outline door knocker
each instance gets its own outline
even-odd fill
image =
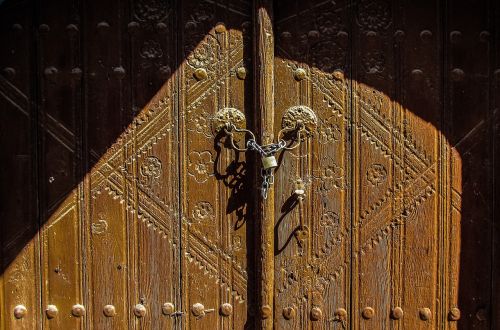
[[[255,151],[261,156],[262,164],[262,180],[261,191],[263,199],[267,199],[269,187],[274,183],[274,170],[278,165],[276,157],[279,152],[286,150],[292,150],[298,148],[303,141],[312,135],[317,126],[317,116],[309,107],[300,105],[292,107],[286,110],[282,118],[281,129],[278,133],[277,138],[277,142],[266,145],[259,145],[253,132],[244,128],[245,118],[244,114],[236,108],[224,108],[218,111],[213,118],[213,129],[217,134],[222,133],[226,134],[229,138],[231,146],[235,151],[244,152],[251,150]],[[248,138],[244,148],[240,147],[235,140],[235,134],[241,133]]]

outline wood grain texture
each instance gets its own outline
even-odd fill
[[[253,116],[260,145],[266,145],[274,142],[274,128],[275,124],[274,111],[274,62],[273,1],[254,1],[254,27],[255,89],[255,106],[256,112]],[[274,248],[275,207],[274,188],[271,184],[269,189],[267,199],[262,198],[260,193],[255,194],[257,206],[256,214],[259,225],[259,243],[260,247],[259,256],[259,316],[261,320],[260,329],[273,329],[275,272],[274,261]],[[256,166],[256,173],[255,177],[259,177],[261,166]]]
[[[34,11],[28,4],[5,3],[0,14],[0,37],[2,41],[9,40],[0,51],[0,60],[2,71],[0,78],[0,107],[2,107],[0,125],[0,141],[2,149],[0,178],[1,182],[0,233],[0,329],[35,329],[41,327],[40,308],[39,302],[41,298],[40,281],[40,245],[37,197],[37,180],[39,174],[37,160],[38,155],[37,146],[39,141],[37,133],[37,108],[33,102],[36,98],[38,76],[37,69],[33,66],[31,54],[36,50],[35,37],[29,32],[35,28]],[[26,315],[21,321],[15,317],[13,311],[17,305],[24,305],[27,311]]]
[[[181,3],[179,27],[182,32],[180,54],[184,60],[179,69],[179,121],[181,185],[180,192],[180,220],[182,227],[181,255],[182,259],[182,299],[184,316],[182,326],[191,329],[242,329],[247,321],[248,296],[247,285],[247,223],[250,219],[248,200],[242,197],[246,194],[249,183],[246,156],[230,148],[227,137],[214,131],[211,120],[217,111],[227,107],[235,108],[243,112],[250,111],[248,82],[237,75],[237,71],[242,68],[251,72],[251,58],[244,44],[250,42],[251,3],[246,1],[219,3],[193,1]],[[229,305],[232,310],[229,314],[224,312],[223,307]],[[240,136],[238,142],[244,144],[244,138]]]
[[[302,105],[310,107],[318,118],[318,126],[311,137],[305,140],[298,149],[281,153],[279,166],[276,172],[275,209],[277,219],[275,231],[276,250],[275,273],[275,321],[278,328],[309,329],[341,329],[347,325],[347,318],[334,315],[338,308],[349,310],[350,300],[351,217],[350,212],[350,122],[349,83],[343,73],[350,70],[349,27],[349,15],[346,1],[334,4],[317,2],[304,3],[297,1],[291,3],[282,3],[275,8],[277,32],[275,67],[275,135],[281,127],[282,118],[286,110],[293,106]],[[301,208],[294,193],[299,180],[303,182],[305,189],[305,199]],[[306,237],[300,238],[302,222],[307,227]],[[304,80],[297,76],[298,70],[304,70],[306,74]],[[287,316],[289,310],[293,311],[294,317]],[[320,310],[322,317],[313,316]]]
[[[499,6],[492,0],[470,4],[460,1],[419,2],[379,0],[301,1],[75,1],[21,2],[6,0],[0,6],[0,135],[2,150],[0,225],[0,329],[254,329],[496,329],[499,324],[498,162]],[[225,135],[214,132],[211,121],[217,110],[231,106],[245,113],[246,125],[263,145],[276,139],[285,110],[298,105],[309,106],[318,117],[318,126],[298,149],[279,154],[274,186],[267,201],[260,198],[260,157],[253,152],[236,153]],[[301,207],[293,193],[304,184],[305,198]]]

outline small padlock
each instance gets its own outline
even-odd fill
[[[266,157],[262,157],[262,162],[263,168],[264,170],[276,168],[278,166],[276,158],[273,156],[264,156]]]

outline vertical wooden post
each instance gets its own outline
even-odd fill
[[[273,142],[274,130],[274,43],[272,15],[272,0],[254,0],[254,46],[255,80],[255,125],[257,132],[257,136],[261,138],[260,144],[268,144]],[[259,310],[261,329],[273,329],[274,266],[274,191],[271,185],[267,199],[262,199],[261,194],[257,194],[257,214],[260,228],[260,232],[259,285]],[[259,167],[257,177],[261,177]]]

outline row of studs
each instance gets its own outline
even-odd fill
[[[311,309],[310,316],[311,320],[316,321],[323,319],[323,313],[320,307],[314,307]],[[418,310],[418,314],[421,320],[426,321],[430,319],[432,315],[432,311],[428,308],[421,308]],[[294,307],[285,307],[282,312],[284,318],[288,320],[292,319],[296,316],[296,312]],[[375,316],[375,312],[374,308],[370,307],[365,307],[362,311],[362,317],[367,320],[371,319]],[[396,307],[392,309],[390,317],[395,320],[401,319],[404,315],[403,309],[400,307]],[[451,321],[456,321],[460,319],[460,310],[455,307],[450,310],[448,314],[448,319]],[[347,319],[347,311],[343,308],[338,308],[334,314],[336,319],[343,320]]]
[[[208,313],[213,312],[215,309],[206,309],[201,303],[196,303],[192,305],[191,311],[195,317],[201,317]],[[165,303],[162,307],[162,314],[169,316],[174,316],[181,315],[183,312],[176,312],[174,304],[170,303]],[[27,308],[23,305],[16,305],[13,312],[15,318],[20,319],[24,318],[28,312]],[[85,307],[80,304],[72,305],[71,314],[76,317],[80,317],[85,315],[86,311]],[[45,311],[47,318],[51,319],[57,316],[59,311],[56,305],[48,305]],[[219,309],[221,316],[230,316],[233,311],[232,305],[228,303],[223,303]],[[134,306],[133,313],[138,317],[144,317],[147,312],[146,307],[142,304],[138,304]],[[105,305],[103,308],[103,314],[107,317],[112,317],[117,314],[115,306],[111,305]]]

